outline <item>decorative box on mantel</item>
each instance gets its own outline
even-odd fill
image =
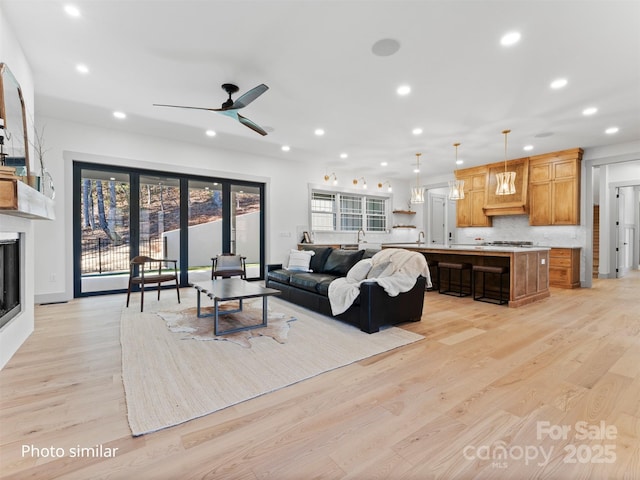
[[[483,210],[485,215],[489,216],[508,215],[522,215],[528,213],[527,196],[529,161],[528,157],[515,160],[511,160],[507,162],[507,170],[516,172],[515,182],[516,188],[516,193],[511,195],[495,195],[497,185],[496,174],[505,171],[505,162],[499,162],[487,165],[488,171],[485,204]]]
[[[51,220],[55,219],[54,201],[22,182],[16,179],[0,179],[0,213],[34,219],[44,219]]]

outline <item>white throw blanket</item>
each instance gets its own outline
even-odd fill
[[[385,292],[390,296],[396,296],[400,293],[407,292],[413,288],[419,275],[426,277],[427,287],[432,287],[428,266],[425,257],[420,253],[407,250],[390,248],[381,250],[371,258],[371,272],[376,271],[376,267],[380,267],[387,263],[391,263],[392,269],[385,268],[385,273],[381,276],[368,278],[365,273],[364,279],[350,275],[336,279],[329,285],[328,294],[333,315],[337,315],[347,310],[353,303],[360,291],[360,284],[366,281],[374,281],[384,288]]]

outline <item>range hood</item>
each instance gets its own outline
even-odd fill
[[[516,193],[512,195],[495,195],[497,185],[496,174],[504,171],[505,166],[505,162],[498,162],[487,165],[487,175],[485,197],[485,204],[482,210],[486,216],[515,215],[524,215],[528,214],[527,194],[529,162],[528,158],[507,161],[507,167],[508,171],[516,171],[515,183],[516,187]]]

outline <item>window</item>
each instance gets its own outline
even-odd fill
[[[312,230],[317,231],[331,231],[336,230],[336,195],[326,193],[312,192],[311,205]]]
[[[387,210],[388,198],[336,192],[334,193],[312,190],[310,203],[311,221],[311,230],[316,231],[357,231],[361,229],[368,231],[385,232],[387,228]]]

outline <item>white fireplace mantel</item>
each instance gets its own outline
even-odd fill
[[[21,181],[14,179],[0,179],[0,213],[10,215],[23,217],[31,219],[40,219],[55,220],[55,205],[54,201]]]

